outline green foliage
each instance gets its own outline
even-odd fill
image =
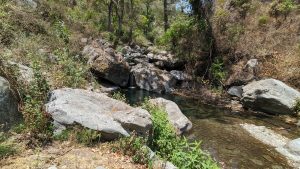
[[[127,101],[126,96],[122,93],[119,91],[115,91],[117,92],[113,92],[111,96],[112,98],[126,103]]]
[[[22,111],[25,122],[26,127],[28,131],[32,134],[32,137],[36,138],[39,140],[48,140],[52,134],[51,126],[48,117],[44,111],[44,107],[43,106],[46,100],[48,92],[49,92],[49,87],[48,83],[45,78],[42,74],[40,64],[34,61],[33,62],[32,67],[34,71],[34,78],[30,85],[29,85],[22,89],[23,98],[23,102]]]
[[[220,28],[221,32],[223,32],[225,30],[227,22],[229,21],[229,18],[230,14],[228,10],[221,8],[217,8],[215,13],[213,17],[213,20],[216,25]]]
[[[258,20],[258,25],[261,26],[266,25],[269,19],[269,17],[265,15],[261,16],[260,16]]]
[[[98,142],[100,141],[101,135],[99,131],[94,130],[85,128],[80,128],[82,129],[75,129],[75,134],[77,142],[85,145],[90,146],[94,144],[92,143]]]
[[[0,160],[11,155],[15,154],[17,151],[14,147],[14,145],[6,142],[7,139],[4,133],[2,132],[0,132]]]
[[[72,87],[76,88],[77,87],[81,87],[85,86],[88,73],[88,69],[87,64],[80,60],[78,55],[76,56],[71,56],[68,50],[66,49],[62,49],[64,50],[57,50],[53,53],[58,57],[59,68],[56,81],[58,86]]]
[[[219,85],[223,84],[222,82],[224,81],[226,77],[226,73],[224,69],[224,64],[221,58],[215,58],[213,63],[212,64],[210,68],[210,72],[212,76],[213,82],[219,86]]]
[[[187,169],[185,168],[194,169],[217,169],[218,167],[209,156],[201,150],[199,142],[189,142],[186,138],[177,136],[167,117],[167,113],[162,108],[156,107],[150,104],[147,100],[142,106],[150,112],[152,116],[153,126],[153,135],[150,135],[150,139],[149,139],[148,143],[151,149],[152,149],[162,158],[170,161],[181,169]]]
[[[293,10],[297,8],[297,6],[295,2],[293,1],[295,0],[277,0],[272,3],[272,4],[270,13],[275,16],[283,15],[286,16]]]
[[[237,43],[240,38],[241,35],[244,34],[244,30],[245,31],[243,26],[240,24],[235,24],[228,26],[227,30],[228,38],[232,44],[233,44]]]
[[[146,139],[139,137],[135,134],[132,134],[132,137],[122,138],[118,141],[118,145],[116,147],[112,147],[115,149],[121,151],[124,155],[128,155],[132,157],[132,159],[135,163],[144,164],[148,164],[150,159],[148,158],[149,156],[149,149],[145,146],[146,142]]]
[[[300,98],[298,98],[295,103],[294,107],[294,111],[299,114],[300,112]]]
[[[247,13],[249,10],[250,9],[252,8],[251,1],[252,0],[232,0],[230,4],[232,4],[230,5],[238,9],[241,16],[244,17],[245,17]]]
[[[65,43],[69,43],[69,40],[70,32],[66,25],[65,25],[64,21],[58,20],[54,23],[54,28],[56,36],[62,39]]]

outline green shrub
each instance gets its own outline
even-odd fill
[[[65,43],[69,43],[70,32],[66,25],[65,25],[64,21],[58,20],[54,23],[54,29],[56,36],[62,39]]]
[[[117,146],[114,146],[113,149],[120,151],[125,155],[131,156],[133,161],[136,163],[143,164],[147,164],[150,162],[149,155],[149,149],[145,146],[146,144],[146,139],[141,137],[139,137],[135,134],[131,134],[133,135],[130,137],[125,138],[121,138],[118,142]]]
[[[196,142],[189,142],[186,138],[177,136],[174,129],[169,122],[167,117],[167,113],[162,108],[156,107],[152,105],[147,100],[142,106],[150,112],[152,116],[153,126],[153,134],[149,136],[148,144],[150,148],[154,150],[160,157],[171,162],[175,165],[181,169],[217,169],[218,167],[216,163],[209,157],[209,155],[203,152],[200,147],[200,142],[194,141]]]
[[[213,63],[212,64],[210,68],[210,72],[212,76],[213,82],[218,85],[218,86],[223,84],[222,82],[224,81],[226,77],[226,73],[224,69],[224,64],[221,58],[215,58]]]
[[[232,44],[233,44],[237,43],[240,38],[243,33],[244,35],[244,31],[245,31],[243,26],[240,24],[235,24],[228,26],[227,30],[228,38]]]
[[[258,20],[258,25],[261,26],[266,25],[269,19],[269,17],[265,15],[261,16],[260,16]]]
[[[215,13],[213,17],[213,20],[220,29],[222,33],[223,32],[226,26],[226,24],[229,20],[230,14],[228,10],[221,8],[217,8]]]
[[[299,114],[300,112],[300,99],[299,97],[296,101],[296,102],[294,106],[294,111]]]
[[[34,78],[32,82],[27,86],[23,88],[22,87],[23,101],[22,111],[25,122],[26,129],[32,134],[32,139],[36,138],[39,140],[46,141],[51,137],[52,133],[51,127],[50,123],[49,118],[44,111],[44,103],[46,102],[47,96],[48,93],[50,88],[45,78],[42,74],[40,64],[34,61],[31,67],[32,67],[34,71]]]
[[[275,16],[283,15],[286,16],[293,10],[297,8],[297,6],[295,2],[293,1],[295,0],[277,0],[273,2],[271,7],[270,14],[274,15]]]
[[[113,92],[111,96],[112,98],[126,103],[127,101],[126,96],[122,93],[119,91],[115,91],[117,92]]]
[[[15,149],[13,144],[9,143],[6,142],[7,138],[7,136],[2,132],[0,132],[0,160],[8,156],[15,154],[17,152],[16,149]]]
[[[86,85],[87,81],[86,81],[88,74],[88,66],[84,62],[79,59],[79,56],[71,56],[68,50],[66,49],[62,49],[64,50],[57,50],[53,53],[58,57],[59,68],[60,67],[57,71],[57,78],[55,81],[57,82],[57,86],[72,87],[76,88],[79,87],[83,87]]]

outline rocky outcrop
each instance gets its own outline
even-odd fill
[[[73,89],[66,88],[62,89],[55,90],[50,93],[50,97],[49,101],[46,105],[46,111],[53,118],[55,126],[58,127],[70,125],[77,123],[87,128],[100,131],[102,135],[100,136],[106,139],[114,139],[120,136],[129,136],[131,131],[136,131],[137,133],[142,135],[148,133],[152,126],[151,116],[146,110],[139,108],[134,108],[120,101],[110,98],[104,94],[89,91],[80,89]]]
[[[37,7],[38,6],[36,1],[32,0],[14,0],[17,4],[17,5],[29,7],[33,9],[36,9]]]
[[[169,72],[162,70],[161,70],[150,64],[139,64],[135,66],[133,66],[131,71],[134,78],[135,84],[140,88],[149,91],[157,92],[158,93],[170,92],[174,86],[175,86],[177,81],[176,80]]]
[[[15,123],[19,121],[21,117],[21,113],[18,110],[18,102],[17,98],[13,93],[13,92],[9,83],[7,80],[0,76],[0,131],[3,124],[4,125],[4,129],[8,128],[10,126]]]
[[[123,87],[127,86],[129,80],[130,68],[127,62],[123,59],[122,55],[121,55],[117,53],[103,41],[94,41],[89,45],[85,46],[85,47],[82,53],[87,60],[95,74],[101,78],[105,79],[113,83]]]
[[[34,73],[32,68],[26,66],[15,62],[9,61],[7,62],[7,66],[15,66],[18,70],[19,76],[17,77],[18,79],[18,81],[29,84],[30,83],[34,80]]]
[[[267,80],[262,80],[253,82],[243,87],[243,94],[242,101],[244,106],[256,110],[264,111],[265,112],[275,114],[290,114],[294,113],[293,111],[293,107],[296,101],[296,99],[300,98],[300,93],[296,90],[288,86],[282,82],[274,79],[265,79]]]
[[[230,75],[227,80],[226,83],[227,86],[230,86],[237,85],[235,86],[244,85],[252,81],[256,78],[258,70],[258,60],[256,59],[250,59],[243,67],[238,64],[239,65],[232,68]],[[244,63],[246,62],[241,62],[240,65]]]
[[[181,111],[177,104],[172,101],[164,99],[165,98],[157,98],[155,99],[150,99],[150,103],[151,103],[154,105],[161,107],[165,109],[168,115],[168,118],[170,122],[174,127],[176,131],[176,133],[180,135],[181,134],[188,131],[192,128],[192,123]]]

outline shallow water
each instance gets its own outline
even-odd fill
[[[284,123],[277,117],[260,114],[256,114],[244,112],[237,112],[233,113],[228,110],[217,108],[214,106],[201,104],[199,100],[188,99],[183,97],[171,95],[163,95],[135,89],[122,90],[130,104],[135,104],[142,101],[146,97],[162,97],[176,102],[182,111],[193,123],[193,130],[185,136],[192,140],[202,140],[202,145],[203,149],[209,152],[219,163],[222,168],[235,169],[281,169],[292,168],[287,165],[286,160],[272,148],[263,144],[249,135],[245,130],[240,127],[240,123],[247,123],[266,126],[290,138],[296,138],[300,133],[298,128]]]

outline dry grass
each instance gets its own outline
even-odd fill
[[[256,58],[261,62],[260,68],[261,66],[260,73],[261,77],[272,77],[283,81],[299,89],[300,89],[300,69],[299,71],[300,64],[299,41],[300,38],[299,33],[300,14],[295,10],[286,16],[279,16],[275,18],[269,14],[271,9],[272,2],[263,2],[256,0],[252,0],[250,9],[249,10],[244,18],[239,15],[238,11],[231,7],[229,20],[226,24],[226,30],[224,31],[217,25],[220,23],[213,23],[213,28],[217,44],[219,50],[225,57],[225,62],[231,64],[237,63],[240,59],[247,58],[247,59]],[[239,24],[243,26],[243,32],[239,34],[235,43],[231,43],[230,39],[235,39],[227,32],[232,29],[235,24]],[[217,2],[217,8],[229,11],[228,6],[219,6]],[[263,16],[267,17],[267,21],[262,25],[259,22]]]
[[[94,169],[98,166],[102,166],[106,168],[113,169],[145,169],[146,166],[133,163],[130,156],[125,156],[119,153],[115,153],[111,151],[111,145],[107,143],[103,143],[91,148],[92,147],[84,147],[80,145],[68,142],[54,142],[52,145],[44,148],[34,150],[30,149],[24,151],[19,155],[8,158],[4,160],[0,161],[0,168],[4,169],[19,168],[17,169],[38,168],[47,168],[54,165],[60,168],[85,169]]]

